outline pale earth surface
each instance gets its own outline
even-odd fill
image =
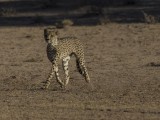
[[[160,120],[160,48],[159,50],[160,42],[160,37],[159,32],[160,28],[160,24],[151,25],[143,24],[117,24],[113,23],[104,26],[78,27],[71,27],[59,30],[60,32],[60,37],[68,35],[74,35],[81,39],[85,47],[85,51],[86,65],[88,68],[89,73],[94,86],[94,90],[91,89],[89,85],[86,84],[84,79],[78,72],[76,68],[75,58],[72,58],[69,65],[71,78],[67,90],[63,91],[56,82],[55,77],[53,80],[48,90],[40,90],[41,84],[47,77],[51,67],[51,65],[46,55],[46,44],[43,37],[43,31],[44,27],[1,27],[0,30],[0,77],[0,120],[55,120],[59,119],[78,120],[106,120],[104,119],[113,120]]]

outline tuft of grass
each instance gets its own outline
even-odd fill
[[[111,23],[111,21],[109,17],[107,16],[103,16],[105,17],[100,17],[99,20],[100,25],[105,25]]]
[[[61,21],[57,21],[55,24],[56,28],[61,28],[59,29],[64,28],[65,28],[69,26],[71,26],[75,23],[71,20],[69,19],[65,19]]]
[[[64,19],[62,22],[62,24],[64,27],[67,26],[72,26],[74,24],[72,20],[68,19]]]
[[[16,14],[17,12],[15,9],[11,8],[0,8],[0,16],[3,16],[1,17],[6,16],[4,17],[8,16],[11,16]]]
[[[142,12],[144,16],[144,22],[150,24],[154,24],[159,22],[159,18],[155,16],[147,14],[146,12],[142,11]]]

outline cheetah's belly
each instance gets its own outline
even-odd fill
[[[66,51],[60,52],[59,55],[60,60],[61,59],[66,58],[66,57],[71,55],[73,52],[74,51],[68,50]]]
[[[61,59],[71,55],[75,50],[75,47],[74,46],[66,45],[62,45],[64,46],[60,45],[57,49],[57,50],[59,54],[59,58]]]

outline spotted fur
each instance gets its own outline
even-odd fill
[[[68,84],[70,76],[69,75],[69,71],[68,66],[70,58],[73,54],[76,58],[76,60],[77,68],[80,74],[85,77],[86,82],[90,83],[90,79],[88,74],[87,69],[85,65],[84,54],[83,46],[79,39],[78,39],[74,37],[70,37],[58,38],[58,32],[56,28],[48,28],[44,29],[44,36],[45,40],[48,44],[47,45],[47,54],[48,58],[52,64],[51,72],[50,73],[45,83],[43,88],[45,89],[49,87],[51,79],[53,78],[54,72],[57,80],[57,81],[61,86],[62,87],[66,87],[67,83]],[[58,61],[62,59],[63,69],[65,71],[66,79],[63,81],[60,79],[58,71]]]

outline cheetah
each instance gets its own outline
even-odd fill
[[[86,82],[89,83],[90,83],[90,78],[87,69],[85,65],[84,54],[83,46],[79,39],[78,39],[74,37],[70,37],[58,38],[58,30],[55,28],[47,28],[45,29],[44,30],[44,36],[45,40],[47,43],[47,55],[49,60],[52,64],[51,70],[49,75],[47,79],[44,84],[43,89],[47,89],[49,87],[51,80],[55,74],[56,79],[58,83],[59,83],[62,88],[66,88],[66,87],[68,83],[70,78],[69,73],[68,65],[71,57],[72,56],[74,55],[76,58],[76,65],[79,72],[85,79]],[[63,81],[60,79],[58,71],[58,63],[61,59],[62,61],[62,65],[65,75],[65,80]]]

